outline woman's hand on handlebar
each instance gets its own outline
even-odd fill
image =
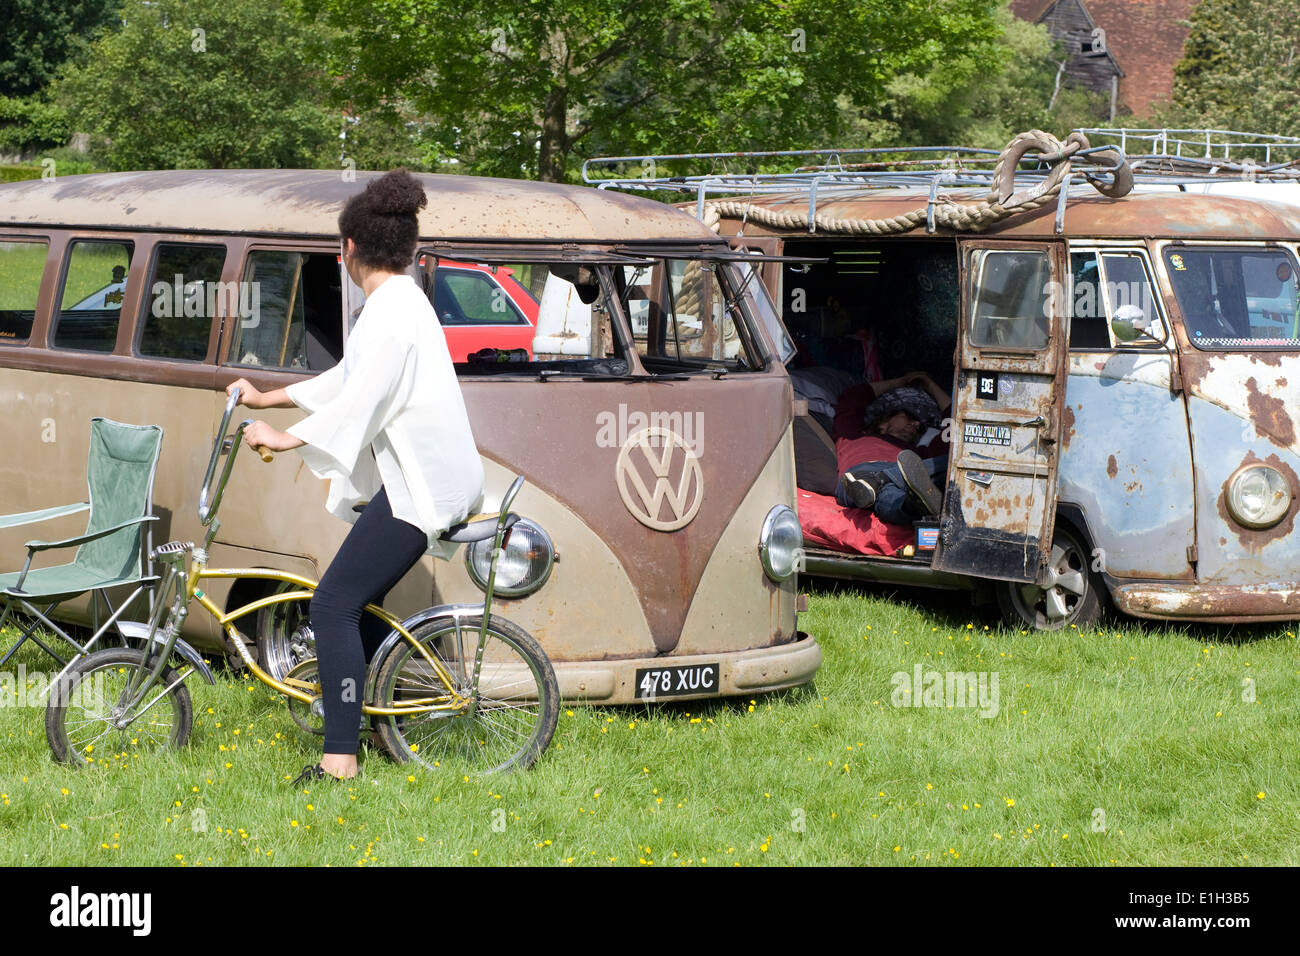
[[[261,391],[245,378],[240,378],[228,385],[225,392],[228,396],[237,388],[241,390],[240,404],[252,409],[261,409],[277,407],[292,407],[294,403],[289,399],[286,389],[282,388],[266,392]]]
[[[301,446],[306,443],[291,434],[276,429],[261,420],[250,423],[244,430],[243,437],[246,444],[254,448],[264,447],[273,452],[284,452]]]

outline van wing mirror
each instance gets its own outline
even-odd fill
[[[1132,342],[1144,337],[1153,341],[1159,342],[1163,341],[1162,329],[1157,318],[1148,322],[1143,314],[1139,310],[1134,314],[1126,314],[1126,308],[1121,308],[1111,320],[1111,328],[1118,342]]]

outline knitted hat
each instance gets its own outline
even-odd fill
[[[940,410],[934,399],[926,392],[918,388],[906,386],[894,389],[880,396],[867,407],[864,413],[863,425],[868,432],[878,423],[898,412],[905,412],[925,425],[933,427],[938,425],[940,420]]]

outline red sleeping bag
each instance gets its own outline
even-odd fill
[[[887,523],[877,518],[871,511],[839,505],[834,498],[799,489],[797,493],[797,510],[806,543],[818,545],[845,552],[893,556],[898,548],[915,540],[912,527]]]

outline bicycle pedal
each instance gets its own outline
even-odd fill
[[[178,541],[173,541],[158,546],[153,549],[151,553],[151,558],[156,558],[165,555],[182,554],[194,548],[194,542]]]

